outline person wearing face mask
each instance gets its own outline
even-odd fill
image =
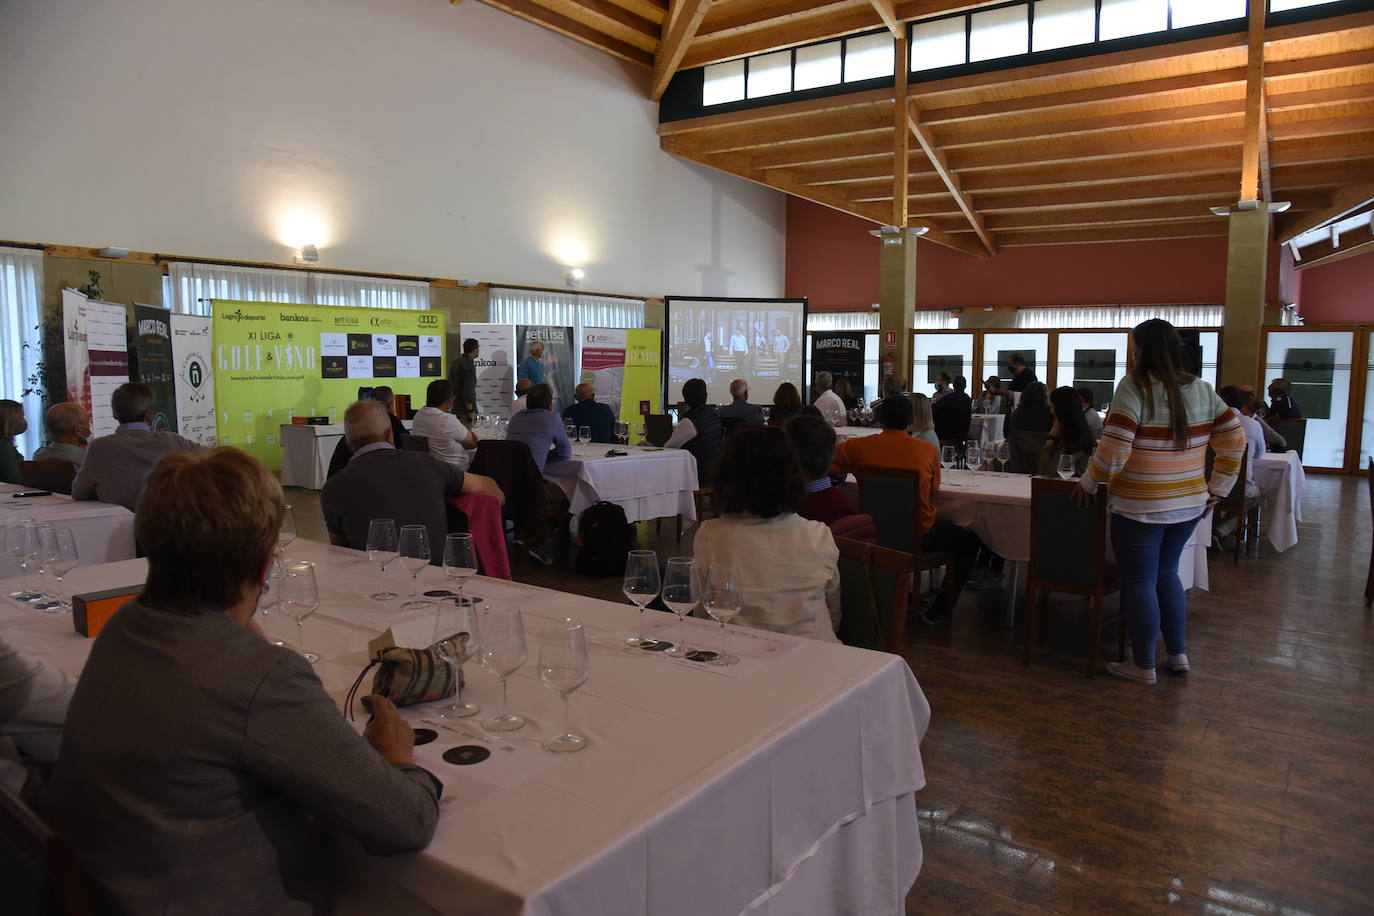
[[[50,407],[45,416],[45,424],[49,434],[48,442],[34,453],[33,461],[63,461],[72,463],[79,468],[85,459],[87,446],[91,433],[89,416],[81,406],[73,402],[61,402]]]
[[[12,400],[0,400],[0,482],[20,485],[20,462],[24,459],[14,444],[15,437],[27,432],[27,422],[20,404]]]

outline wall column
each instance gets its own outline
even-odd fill
[[[1256,209],[1235,210],[1230,214],[1222,350],[1218,376],[1219,385],[1255,385],[1257,394],[1262,392],[1260,343],[1265,304],[1268,252],[1270,241],[1270,218],[1266,202],[1260,200]]]
[[[885,225],[881,231],[880,278],[880,376],[895,374],[911,385],[913,381],[910,377],[912,361],[911,330],[914,324],[914,298],[915,288],[916,238],[909,230]]]

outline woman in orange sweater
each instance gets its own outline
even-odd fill
[[[1162,630],[1167,652],[1166,664],[1175,674],[1190,670],[1186,652],[1186,598],[1176,571],[1181,553],[1199,520],[1234,484],[1247,439],[1237,417],[1208,384],[1183,370],[1181,337],[1167,321],[1152,318],[1132,330],[1133,370],[1117,387],[1098,447],[1081,482],[1085,494],[1092,494],[1100,483],[1108,484],[1112,540],[1121,586],[1121,599],[1132,640],[1132,661],[1107,664],[1111,674],[1148,685],[1155,684],[1155,644]],[[1206,455],[1209,446],[1217,453],[1210,482],[1205,477]]]

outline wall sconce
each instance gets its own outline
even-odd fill
[[[320,257],[317,246],[313,244],[306,244],[301,246],[297,251],[294,259],[295,263],[305,265],[317,263],[320,259]]]
[[[881,240],[883,245],[901,245],[903,229],[896,226],[884,225],[877,229],[869,230],[869,234]],[[917,238],[926,234],[930,231],[930,226],[916,226],[905,230],[910,237]]]
[[[575,287],[579,286],[585,275],[583,270],[577,267],[573,267],[568,269],[565,275],[565,282],[570,287]]]

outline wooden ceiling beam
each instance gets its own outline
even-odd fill
[[[1279,78],[1300,75],[1311,75],[1332,74],[1374,65],[1374,49],[1361,49],[1290,60],[1270,61],[1265,64],[1265,73],[1268,78]]]
[[[1146,154],[1125,159],[1043,165],[1030,165],[999,170],[967,171],[964,176],[964,187],[970,191],[1070,188],[1093,184],[1181,177],[1239,177],[1239,164],[1233,151],[1228,149],[1201,150],[1181,157],[1178,153]]]
[[[652,69],[654,61],[652,54],[627,42],[612,37],[582,22],[552,11],[532,0],[481,0],[486,4],[561,34],[572,39],[647,69]]]
[[[843,110],[826,116],[811,116],[767,123],[694,132],[690,140],[703,151],[720,152],[770,146],[779,143],[811,141],[829,137],[892,129],[893,112],[890,104]]]
[[[1247,36],[1247,63],[1244,135],[1238,201],[1252,201],[1262,199],[1264,190],[1261,172],[1268,169],[1267,143],[1268,137],[1265,131],[1264,84],[1264,37],[1267,3],[1250,1]]]
[[[1322,163],[1303,165],[1275,166],[1273,170],[1276,188],[1294,188],[1305,189],[1341,186],[1353,183],[1374,182],[1374,154],[1363,160],[1342,162],[1338,164]]]
[[[614,0],[620,5],[632,12],[661,25],[666,19],[668,10],[667,0]]]
[[[894,93],[896,101],[893,106],[892,118],[893,136],[893,182],[892,187],[893,225],[906,228],[908,218],[910,133],[905,129],[906,118],[904,100],[907,94],[907,67],[898,65],[895,78]],[[890,6],[894,0],[886,0],[893,20],[890,26],[895,32],[894,50],[895,58],[899,63],[907,58],[907,41],[895,18],[895,7]],[[876,7],[882,0],[875,0]]]
[[[759,28],[715,38],[703,38],[694,43],[681,65],[685,70],[710,64],[782,49],[864,31],[882,26],[882,22],[869,4],[865,3],[861,6],[828,8],[817,15],[799,16],[777,27],[764,22]]]
[[[1108,204],[1130,204],[1163,203],[1185,199],[1201,200],[1221,197],[1223,203],[1235,190],[1234,180],[1229,178],[1191,180],[1163,180],[1122,185],[1090,186],[1075,189],[1050,191],[977,193],[973,195],[981,211],[988,213],[1004,213],[1009,211],[1100,206]]]
[[[1043,229],[1000,233],[998,237],[1002,247],[1021,247],[1041,245],[1086,244],[1134,240],[1159,240],[1185,238],[1226,237],[1226,221],[1214,218],[1208,222],[1204,220],[1129,226],[1086,228],[1072,228],[1063,230]]]
[[[1287,120],[1271,124],[1269,128],[1269,137],[1273,140],[1286,140],[1344,135],[1374,130],[1374,114],[1365,113],[1355,115],[1327,118],[1318,118],[1306,120]]]
[[[1007,143],[995,148],[970,148],[955,152],[954,166],[961,170],[980,168],[1013,167],[1018,168],[1037,163],[1087,163],[1094,160],[1106,160],[1153,152],[1181,152],[1201,151],[1213,147],[1234,147],[1238,152],[1243,140],[1243,131],[1238,127],[1234,129],[1172,133],[1155,136],[1101,139],[1091,142],[1036,141],[1032,143]]]
[[[710,11],[698,30],[698,36],[702,39],[718,39],[759,28],[785,25],[807,15],[813,15],[831,7],[854,6],[853,0],[776,0],[753,5],[738,3],[726,3],[717,5]]]
[[[950,166],[946,156],[936,143],[929,129],[920,123],[920,107],[914,102],[908,101],[905,107],[905,117],[908,128],[926,154],[935,170],[947,186],[956,203],[964,214],[986,250],[988,256],[995,254],[996,247],[971,199],[963,190],[958,173]]]
[[[1328,163],[1368,158],[1370,149],[1374,149],[1374,129],[1335,139],[1329,136],[1294,139],[1283,139],[1271,138],[1271,160],[1275,167],[1305,164]]]
[[[1276,216],[1274,220],[1275,235],[1280,244],[1285,244],[1297,237],[1330,221],[1334,220],[1374,199],[1374,183],[1367,183],[1345,188],[1329,196],[1326,205],[1314,212],[1302,213],[1289,212]]]
[[[941,133],[942,144],[948,149],[984,144],[1049,137],[1084,136],[1112,131],[1135,130],[1151,125],[1191,124],[1219,118],[1229,118],[1240,114],[1243,110],[1242,103],[1238,100],[1206,103],[1194,105],[1049,122],[999,124],[980,131]]]
[[[1276,84],[1272,78],[1266,78],[1266,105],[1268,112],[1272,114],[1295,110],[1308,110],[1330,105],[1367,101],[1374,92],[1369,82],[1363,82],[1351,85],[1305,90],[1293,90],[1283,91],[1282,84]]]
[[[650,87],[650,98],[654,101],[659,101],[682,61],[712,0],[673,0],[670,15],[671,27],[663,34],[655,56]]]
[[[1133,207],[1123,214],[1123,206],[1114,206],[1061,211],[1033,211],[1005,214],[984,214],[989,230],[1000,234],[1005,231],[1038,228],[1050,229],[1095,226],[1110,226],[1165,222],[1182,222],[1192,220],[1217,220],[1216,216],[1203,207],[1197,207],[1188,203],[1175,203],[1165,205]],[[1227,203],[1227,198],[1221,198],[1217,204]]]
[[[587,24],[597,27],[602,23],[613,29],[626,30],[638,36],[637,44],[643,42],[646,50],[658,45],[661,30],[659,23],[630,11],[609,0],[541,0],[541,4],[558,14],[580,21],[593,20]]]
[[[895,40],[901,41],[905,40],[905,28],[897,12],[895,0],[870,0],[872,7]],[[898,66],[895,70],[904,71],[906,68]],[[905,60],[905,57],[898,57],[898,61]],[[902,97],[903,93],[899,93],[898,97]]]
[[[893,163],[889,161],[876,161],[834,166],[821,166],[799,170],[799,173],[808,184],[844,184],[874,182],[889,184],[893,174]],[[908,171],[917,181],[922,176],[934,176],[933,172],[928,170],[928,163],[923,153],[918,150],[908,154]]]
[[[756,167],[763,169],[800,166],[812,163],[844,162],[850,160],[883,157],[890,166],[891,160],[892,138],[884,135],[865,134],[853,138],[829,139],[811,143],[798,143],[756,154],[752,157]]]

